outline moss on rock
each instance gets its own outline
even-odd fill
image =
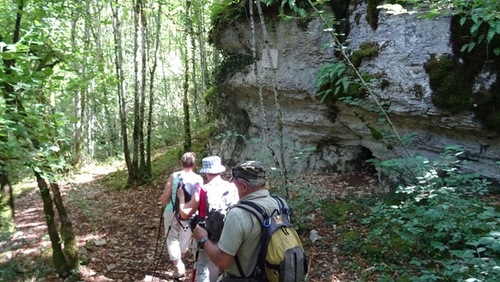
[[[351,56],[351,61],[356,68],[360,66],[363,61],[371,59],[377,56],[379,52],[379,47],[377,43],[375,42],[368,41],[360,44],[359,49],[353,52]]]
[[[468,109],[470,105],[472,94],[473,79],[467,76],[463,70],[465,69],[462,63],[447,55],[437,57],[433,55],[424,65],[424,68],[429,76],[430,87],[433,91],[432,96],[432,101],[434,105],[440,109],[449,111],[453,114],[462,112]]]

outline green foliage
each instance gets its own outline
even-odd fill
[[[288,190],[291,196],[287,201],[293,212],[292,214],[293,218],[292,218],[294,225],[297,230],[309,230],[314,228],[314,223],[315,221],[313,217],[315,213],[315,211],[321,207],[321,203],[317,197],[310,194],[315,190],[314,187],[309,186],[299,181],[294,181],[293,183],[289,183]]]
[[[304,7],[307,7],[308,5],[307,1],[293,0],[262,0],[260,1],[266,5],[266,6],[270,7],[274,5],[279,5],[279,15],[284,18],[287,19],[295,18],[298,16],[299,18],[303,18],[307,16],[306,11]],[[291,15],[288,15],[287,13],[288,9],[291,13]]]
[[[214,1],[210,9],[211,10],[210,14],[211,26],[209,40],[209,42],[214,43],[214,38],[219,31],[223,30],[232,23],[238,20],[242,16],[244,15],[245,7],[247,5],[247,1],[233,0],[226,0],[222,1]]]
[[[489,183],[475,174],[460,173],[460,147],[450,147],[445,150],[441,159],[433,162],[421,157],[407,160],[402,159],[386,161],[378,163],[379,168],[404,173],[403,167],[409,168],[417,177],[413,182],[410,175],[403,177],[406,181],[399,185],[396,192],[406,196],[398,205],[381,202],[373,207],[369,218],[364,221],[371,229],[365,241],[365,245],[375,247],[379,252],[378,257],[392,261],[398,269],[404,270],[404,277],[410,277],[412,281],[427,281],[432,277],[432,279],[452,280],[472,278],[482,281],[494,281],[500,278],[500,272],[496,269],[500,259],[499,226],[500,213],[493,207],[482,202],[477,197],[486,194]],[[367,247],[365,252],[370,253]]]
[[[210,14],[211,24],[209,42],[214,43],[216,42],[217,34],[233,23],[237,21],[248,13],[248,0],[241,1],[239,0],[225,0],[221,1],[215,1],[211,7],[211,16]],[[306,10],[309,5],[308,1],[300,0],[260,0],[263,12],[270,16],[279,16],[284,19],[305,18],[308,16]]]
[[[0,261],[7,261],[0,265],[0,273],[1,281],[23,282],[36,281],[42,281],[47,280],[47,277],[51,276],[54,272],[53,267],[50,267],[51,263],[50,254],[44,254],[41,256],[33,257],[35,258],[29,262],[32,262],[28,264],[21,259],[15,257],[11,259],[7,260],[3,257],[4,255],[0,253]]]
[[[347,223],[352,220],[354,215],[362,209],[361,205],[353,201],[347,200],[340,200],[333,203],[329,199],[321,200],[322,209],[325,219],[329,225],[333,226],[334,225],[343,225]]]
[[[331,101],[335,101],[340,98],[345,96],[356,97],[362,97],[365,95],[365,91],[361,85],[360,80],[354,76],[343,62],[337,62],[322,66],[315,78],[316,96],[320,97],[323,103],[327,97]]]

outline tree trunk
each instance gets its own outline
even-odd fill
[[[189,101],[189,68],[188,49],[187,47],[189,42],[188,40],[189,30],[188,26],[189,22],[188,15],[189,8],[191,3],[190,0],[186,0],[185,26],[184,35],[184,43],[185,41],[184,48],[184,72],[183,95],[183,100],[184,122],[184,151],[190,151],[192,146],[191,141],[190,115],[189,110],[190,110]]]
[[[189,34],[191,45],[190,44],[191,50],[191,56],[192,72],[191,70],[192,78],[192,99],[193,97],[192,104],[192,108],[194,112],[194,122],[200,120],[198,105],[198,92],[199,86],[197,81],[196,70],[197,70],[196,63],[196,34],[194,33],[194,29],[193,25],[194,25],[193,19],[198,20],[193,14],[196,14],[196,5],[191,6],[192,3],[189,1],[190,5],[188,6],[189,10],[185,11],[188,15],[187,22],[188,24]]]
[[[205,93],[206,89],[206,77],[208,72],[207,67],[206,51],[205,47],[204,32],[203,33],[204,27],[204,19],[202,15],[203,7],[204,9],[204,4],[203,0],[198,0],[198,6],[195,12],[197,20],[196,24],[197,30],[197,37],[199,49],[200,59],[200,68],[201,72],[200,76],[201,82],[201,86],[200,88],[202,93]]]
[[[59,187],[57,183],[51,183],[50,186],[53,194],[53,198],[56,208],[58,212],[60,223],[61,223],[60,232],[61,237],[64,243],[64,253],[69,270],[70,269],[78,269],[79,264],[77,242],[75,234],[70,220],[63,202]]]
[[[85,110],[84,107],[83,98],[84,96],[81,88],[77,88],[75,95],[75,111],[76,123],[74,129],[74,156],[73,165],[76,167],[80,167],[82,163],[82,159],[83,137],[83,123]],[[71,24],[71,35],[72,51],[76,53],[78,47],[76,44],[76,22],[77,16],[73,15],[74,19]],[[73,66],[76,69],[80,68],[76,64]]]
[[[141,63],[140,78],[141,82],[140,95],[140,132],[139,136],[140,164],[140,183],[142,184],[150,180],[151,174],[151,170],[148,171],[146,164],[146,154],[144,132],[145,106],[147,74],[146,68],[147,60],[148,49],[147,25],[147,21],[145,13],[145,4],[143,0],[138,0],[140,21],[139,30],[141,42]]]
[[[154,80],[156,72],[160,42],[161,24],[162,4],[158,2],[158,9],[156,23],[155,44],[154,55],[152,61],[152,66],[150,71],[149,94],[149,107],[147,127],[147,151],[146,149],[147,154],[146,165],[148,171],[152,172],[151,155],[151,140],[153,119],[152,112],[153,114],[154,98]]]
[[[118,83],[117,87],[119,107],[120,126],[123,142],[123,150],[128,173],[128,177],[129,185],[131,180],[135,179],[135,169],[130,157],[130,151],[128,145],[128,140],[126,112],[125,89],[124,79],[123,62],[122,36],[121,23],[119,9],[119,5],[117,0],[114,2],[110,0],[109,2],[113,15],[113,25],[115,45],[115,66]]]
[[[106,149],[107,157],[115,157],[117,153],[116,147],[119,141],[119,135],[117,129],[117,124],[116,119],[113,115],[114,113],[109,108],[113,109],[116,102],[114,98],[110,97],[108,90],[108,87],[104,87],[102,90],[104,104],[102,105],[103,109],[107,133],[106,136]],[[92,30],[93,41],[95,45],[97,56],[96,60],[99,73],[105,76],[109,73],[106,67],[108,56],[104,56],[103,43],[103,33],[101,29],[101,17],[93,17],[93,24],[90,26],[96,26]],[[97,14],[101,14],[101,11],[105,8],[102,2],[99,1],[94,4],[97,9]]]
[[[54,265],[55,268],[60,277],[68,277],[70,273],[70,269],[69,265],[66,260],[64,253],[61,246],[60,239],[57,229],[57,225],[55,219],[55,215],[53,207],[53,202],[51,197],[49,188],[44,178],[41,177],[40,173],[34,171],[37,180],[38,186],[40,191],[43,204],[43,209],[45,217],[48,230],[49,237],[52,244],[53,254],[52,256]]]
[[[132,161],[134,169],[134,179],[129,179],[128,183],[131,185],[135,185],[141,177],[139,171],[139,150],[140,138],[142,126],[141,127],[140,104],[140,95],[142,86],[140,78],[141,76],[140,71],[142,70],[141,66],[140,53],[139,45],[140,46],[142,40],[140,30],[140,0],[133,0],[133,6],[134,36],[135,39],[134,44],[134,52],[133,50],[134,58],[134,109],[133,114],[134,118],[133,133],[132,137],[133,139],[133,152]]]
[[[0,201],[0,217],[1,221],[0,224],[1,230],[13,230],[14,226],[14,221],[15,213],[14,202],[13,187],[11,186],[7,172],[3,166],[0,166],[0,186],[1,190]]]

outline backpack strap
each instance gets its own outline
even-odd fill
[[[264,229],[270,225],[270,219],[269,215],[265,212],[263,208],[253,202],[249,201],[242,201],[232,207],[237,207],[243,209],[249,212],[256,217],[259,221],[261,225],[261,247],[259,251],[256,266],[261,270],[261,274],[263,274],[264,268],[265,257],[264,257],[266,245],[268,244],[267,239],[267,231]],[[246,277],[243,271],[237,255],[235,255],[235,262],[241,277]],[[254,273],[250,274],[253,275]]]
[[[176,193],[178,188],[182,185],[182,181],[180,179],[180,173],[178,173],[178,174],[174,176],[174,181],[173,181],[171,194],[170,201],[172,205],[172,207],[174,207],[176,203],[175,204],[174,198],[177,198],[176,197]],[[176,183],[177,181],[177,185],[173,185]],[[175,187],[175,192],[174,190]],[[175,194],[175,197],[174,196]]]

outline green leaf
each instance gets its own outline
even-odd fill
[[[491,41],[496,34],[496,31],[492,29],[489,29],[488,31],[487,38],[487,42],[491,42]]]
[[[472,27],[470,29],[471,34],[474,34],[479,28],[482,22],[476,22],[476,20],[473,26],[472,24]]]
[[[462,27],[465,23],[467,19],[465,16],[462,16],[460,19],[460,24]]]

